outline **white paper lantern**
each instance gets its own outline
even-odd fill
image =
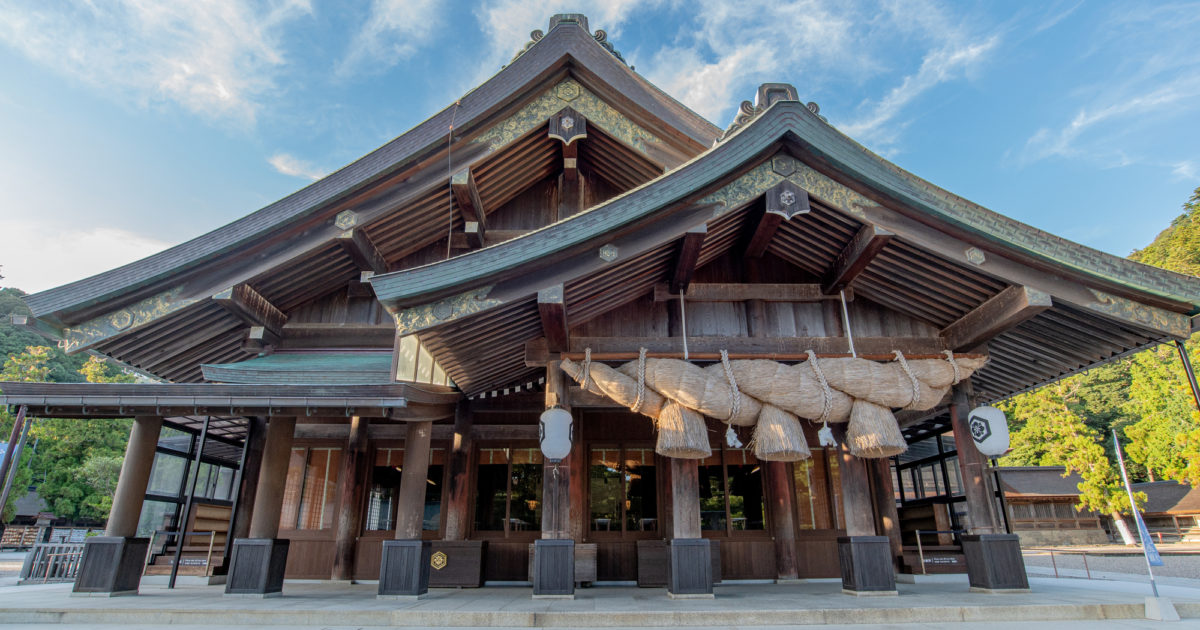
[[[570,453],[572,445],[572,429],[573,419],[571,413],[561,407],[556,406],[548,409],[541,414],[539,425],[540,447],[544,456],[551,461],[559,461],[567,457]]]
[[[1009,449],[1009,433],[1006,416],[1000,409],[989,406],[980,406],[969,413],[967,423],[972,437],[979,451],[987,457],[998,457],[1004,455]]]

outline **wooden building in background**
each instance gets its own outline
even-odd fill
[[[534,541],[573,540],[577,580],[666,585],[675,541],[707,540],[713,580],[836,577],[855,537],[882,536],[887,574],[903,557],[896,501],[897,476],[888,460],[859,460],[842,447],[820,447],[813,424],[804,423],[813,458],[793,463],[757,461],[750,448],[728,446],[724,424],[711,420],[712,456],[698,461],[660,456],[652,421],[575,386],[556,367],[563,357],[636,355],[639,349],[711,363],[722,349],[736,356],[797,360],[809,350],[827,356],[860,355],[986,353],[990,361],[931,411],[896,414],[912,441],[950,429],[957,440],[957,478],[966,498],[965,530],[982,535],[1002,532],[966,422],[965,411],[1160,342],[1189,337],[1200,305],[1200,280],[1128,261],[1058,238],[964,200],[891,164],[836,130],[788,84],[764,84],[727,130],[713,125],[643,79],[581,14],[555,15],[500,73],[420,125],[330,176],[231,224],[135,263],[26,298],[36,318],[24,322],[72,352],[96,351],[161,380],[142,384],[4,384],[0,402],[51,417],[137,417],[108,530],[76,587],[112,593],[137,589],[139,519],[162,425],[246,445],[229,536],[263,544],[232,548],[229,563],[262,566],[262,574],[229,578],[230,592],[268,592],[286,577],[374,580],[387,573],[389,541],[430,541],[410,548],[434,585],[527,581]],[[572,453],[561,465],[545,462],[539,449],[538,417],[552,403],[571,409],[575,427]]]

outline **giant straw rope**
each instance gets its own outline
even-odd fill
[[[734,427],[755,427],[751,445],[757,457],[764,460],[791,461],[807,458],[810,453],[799,418],[832,423],[848,422],[846,440],[853,455],[870,458],[888,457],[904,451],[906,447],[892,408],[927,410],[937,405],[951,387],[983,366],[987,358],[956,357],[947,350],[947,359],[906,360],[898,350],[895,361],[879,362],[853,357],[819,359],[810,351],[809,360],[789,365],[769,360],[723,360],[703,368],[686,360],[645,358],[644,350],[637,359],[615,368],[590,361],[590,351],[583,365],[564,358],[560,367],[587,391],[604,396],[654,419],[659,435],[656,451],[664,455],[685,458],[703,458],[711,454],[703,415],[718,419]]]

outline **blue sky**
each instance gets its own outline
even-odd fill
[[[789,81],[838,128],[915,174],[987,207],[1065,237],[1122,256],[1146,244],[1176,216],[1200,178],[1200,2],[790,2],[742,0],[584,2],[381,0],[371,2],[98,0],[94,2],[0,0],[0,275],[0,285],[37,291],[102,271],[204,233],[282,197],[399,135],[498,71],[555,12],[583,11],[641,74],[723,128],[762,81]]]

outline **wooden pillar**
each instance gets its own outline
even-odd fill
[[[449,482],[444,502],[445,508],[445,522],[444,539],[454,541],[465,540],[470,527],[469,516],[469,494],[470,462],[473,442],[471,435],[473,419],[468,400],[464,399],[459,401],[455,413],[454,432],[448,464]]]
[[[899,525],[898,510],[896,505],[890,465],[890,460],[886,458],[868,460],[868,471],[870,479],[871,493],[874,500],[877,532],[888,537],[890,543],[894,564],[898,570],[903,551]]]
[[[701,538],[701,526],[699,496],[698,461],[694,459],[670,458],[672,525],[672,538]]]
[[[105,534],[112,537],[134,537],[136,533],[162,425],[162,418],[155,416],[140,416],[135,418],[131,431],[114,496]]]
[[[986,476],[987,460],[978,450],[969,428],[968,415],[970,411],[970,381],[965,381],[953,387],[950,411],[953,431],[963,486],[968,508],[968,531],[973,534],[986,534],[997,533],[992,498],[989,493]]]
[[[876,536],[874,506],[871,495],[866,460],[851,455],[845,437],[845,424],[835,424],[835,436],[839,442],[841,495],[847,536]]]
[[[543,504],[541,528],[542,539],[572,539],[569,529],[570,511],[570,468],[571,458],[580,451],[572,444],[572,455],[562,462],[543,461]],[[560,361],[552,361],[547,364],[545,404],[547,408],[557,405],[571,412],[567,380],[560,367]]]
[[[773,531],[774,544],[776,556],[777,578],[782,580],[798,579],[798,568],[795,521],[795,499],[790,480],[790,471],[788,463],[776,461],[763,462],[770,500],[770,520]]]
[[[227,540],[247,537],[249,532],[252,512],[256,500],[257,486],[259,481],[266,436],[267,423],[265,417],[253,416],[248,418],[247,435],[237,501],[232,520],[232,527]]]
[[[667,571],[668,595],[673,598],[713,598],[713,558],[709,540],[702,538],[700,516],[698,460],[692,459],[670,458],[670,465],[672,524],[672,537],[669,543],[669,554]]]
[[[398,500],[397,524],[395,538],[399,540],[416,540],[422,537],[424,511],[432,429],[432,421],[408,421],[404,450],[404,461],[401,473],[401,484]]]
[[[366,482],[363,467],[366,457],[369,419],[353,415],[347,446],[341,462],[341,469],[339,473],[339,501],[337,507],[337,519],[334,562],[331,576],[333,580],[353,580],[356,539],[361,526],[362,500]]]
[[[268,423],[261,467],[250,525],[249,539],[275,539],[278,535],[282,504],[296,421],[295,417],[271,417]]]

